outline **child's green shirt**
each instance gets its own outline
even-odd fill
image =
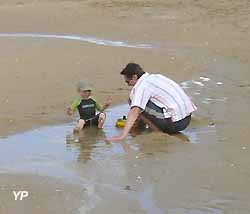
[[[71,108],[74,114],[75,112],[83,99],[82,97],[78,97],[74,99],[73,100],[70,107],[71,107]],[[102,109],[100,104],[94,99],[96,98],[90,97],[88,98],[91,99],[95,101],[96,105],[96,109],[97,111],[101,111],[101,109]]]

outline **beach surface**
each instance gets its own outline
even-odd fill
[[[0,101],[1,105],[0,112],[0,213],[12,214],[21,213],[120,213],[220,214],[237,213],[246,214],[250,212],[250,155],[249,134],[250,122],[249,110],[250,76],[249,70],[250,62],[250,4],[249,0],[223,1],[189,0],[123,0],[88,1],[68,0],[0,0]],[[127,102],[130,89],[119,74],[122,68],[130,61],[138,62],[148,73],[161,73],[178,82],[192,98],[198,109],[191,125],[181,136],[173,137],[157,134],[147,133],[134,137],[130,136],[126,144],[107,145],[104,141],[106,137],[119,132],[114,126],[115,120],[127,112],[127,106],[118,106]],[[113,97],[113,108],[108,111],[109,119],[102,133],[91,130],[77,137],[71,134],[75,119],[67,116],[64,111],[71,101],[76,96],[75,85],[79,79],[86,79],[93,83],[95,97],[102,102],[108,97]],[[14,201],[13,190],[28,190],[30,194],[24,201]]]

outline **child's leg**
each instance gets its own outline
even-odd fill
[[[80,119],[77,124],[75,128],[74,127],[74,132],[78,132],[83,129],[84,125],[85,125],[85,121],[82,119]]]
[[[98,123],[98,128],[101,129],[103,127],[106,117],[105,113],[101,113],[99,114]]]

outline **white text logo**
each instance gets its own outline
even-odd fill
[[[13,193],[16,201],[17,200],[22,200],[27,197],[28,197],[29,194],[28,191],[13,191]]]

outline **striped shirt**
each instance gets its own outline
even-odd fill
[[[160,74],[153,74],[145,73],[140,77],[135,85],[132,89],[130,94],[130,98],[131,102],[130,107],[131,108],[135,106],[139,107],[144,110],[146,109],[146,106],[149,100],[159,107],[163,109],[165,119],[166,118],[171,118],[173,122],[175,122],[185,118],[187,116],[188,116],[198,108],[193,104],[191,100],[184,91],[177,83],[170,79]]]

